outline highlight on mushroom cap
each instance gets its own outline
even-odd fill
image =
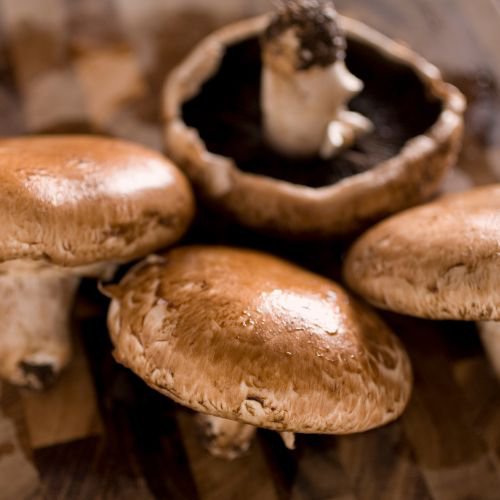
[[[174,242],[184,234],[193,217],[194,202],[190,186],[180,171],[165,157],[140,145],[116,139],[85,135],[48,135],[0,139],[0,225],[2,233],[0,240],[0,316],[3,325],[0,335],[0,377],[18,385],[36,389],[46,388],[69,362],[71,355],[70,316],[81,276],[107,278],[119,264],[138,258]]]
[[[192,246],[179,247],[164,254],[164,260],[146,262],[131,270],[123,279],[109,310],[108,324],[114,347],[115,358],[145,380],[150,386],[180,403],[200,412],[278,431],[343,434],[365,430],[382,425],[398,417],[408,402],[412,384],[411,367],[404,348],[375,312],[357,301],[335,283],[273,256],[254,251],[227,247]]]

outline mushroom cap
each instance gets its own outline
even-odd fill
[[[444,197],[433,202],[398,214],[380,223],[362,236],[351,248],[345,261],[344,276],[350,287],[370,302],[382,308],[402,313],[431,319],[500,320],[500,185],[492,185]]]
[[[210,152],[197,131],[186,124],[183,117],[183,105],[199,93],[203,85],[218,71],[227,48],[245,40],[262,36],[273,16],[262,16],[231,24],[215,32],[202,41],[182,63],[170,73],[163,90],[163,112],[166,123],[165,140],[168,153],[186,173],[199,193],[212,204],[244,225],[261,230],[276,232],[295,237],[329,237],[350,234],[386,216],[419,203],[435,193],[448,168],[454,163],[461,144],[465,99],[457,88],[444,82],[438,69],[410,49],[397,43],[356,20],[338,14],[338,22],[347,37],[377,51],[384,58],[409,68],[422,81],[427,93],[441,103],[442,108],[436,121],[426,132],[408,140],[398,154],[366,171],[352,176],[334,184],[315,188],[240,170],[234,159]]]
[[[143,255],[174,242],[183,234],[193,216],[194,204],[191,189],[183,174],[168,160],[158,153],[137,145],[119,140],[92,136],[40,136],[0,140],[0,226],[2,230],[0,241],[0,261],[19,259],[43,260],[61,266],[78,266],[103,261],[126,261]]]
[[[153,388],[196,411],[276,430],[311,433],[348,433],[366,430],[389,422],[401,414],[409,398],[412,383],[411,368],[406,354],[400,343],[374,312],[354,300],[338,285],[277,258],[252,251],[218,247],[195,246],[174,249],[162,257],[147,260],[135,268],[110,292],[114,298],[109,311],[108,324],[115,347],[114,358],[130,368]]]

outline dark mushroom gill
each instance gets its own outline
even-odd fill
[[[396,155],[408,140],[423,133],[435,123],[442,109],[440,101],[427,94],[425,86],[410,67],[385,58],[376,49],[348,38],[347,63],[349,69],[366,83],[363,92],[352,100],[349,107],[367,116],[375,125],[374,132],[359,139],[355,145],[334,158],[326,160],[320,158],[296,159],[284,156],[271,149],[265,141],[261,124],[260,101],[260,85],[261,63],[258,38],[252,38],[228,47],[218,72],[203,85],[201,92],[183,105],[183,117],[187,125],[198,130],[210,152],[233,158],[241,170],[273,177],[294,183],[314,187],[330,185],[342,179],[367,170]]]

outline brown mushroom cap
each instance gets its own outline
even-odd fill
[[[362,236],[349,251],[345,264],[344,272],[345,278],[350,287],[370,302],[382,308],[416,316],[435,319],[500,320],[500,185],[492,185],[448,196],[429,204],[406,211],[380,223]]]
[[[219,69],[227,48],[249,39],[262,36],[273,17],[263,16],[242,21],[229,25],[208,36],[193,51],[170,75],[164,86],[163,111],[166,122],[165,141],[169,154],[187,174],[200,194],[215,206],[246,226],[297,237],[329,237],[350,234],[386,216],[428,199],[437,189],[448,168],[454,163],[461,143],[465,99],[458,89],[444,82],[438,69],[410,49],[397,43],[358,21],[338,15],[339,23],[348,38],[378,52],[382,58],[408,68],[421,80],[428,95],[439,102],[442,108],[436,121],[427,131],[408,140],[397,155],[376,165],[371,169],[344,179],[334,184],[315,188],[241,170],[234,159],[208,150],[198,131],[188,126],[183,117],[183,105],[197,95],[202,87]]]
[[[351,298],[337,284],[274,257],[248,250],[199,246],[174,249],[162,257],[147,260],[134,269],[110,292],[113,296],[108,321],[117,360],[130,368],[156,390],[197,411],[276,430],[311,433],[348,433],[366,430],[389,422],[401,414],[409,398],[412,380],[409,361],[400,343],[372,311]]]
[[[180,237],[188,226],[193,214],[193,198],[189,185],[182,173],[162,155],[138,145],[113,139],[89,136],[43,136],[0,140],[0,224],[2,231],[0,242],[0,260],[22,259],[44,260],[62,266],[78,266],[106,260],[126,261],[167,245]]]

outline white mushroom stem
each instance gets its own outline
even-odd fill
[[[484,348],[492,366],[498,378],[500,379],[500,322],[495,322],[482,322],[478,323],[479,330],[483,345]]]
[[[266,138],[275,149],[287,155],[296,157],[320,155],[327,158],[352,145],[360,135],[371,130],[373,125],[366,117],[347,109],[348,102],[363,89],[363,82],[349,71],[344,63],[345,53],[345,38],[337,23],[337,14],[332,2],[328,0],[289,0],[278,3],[278,9],[262,38],[262,57],[263,63],[261,89],[261,107]]]
[[[280,435],[286,447],[291,450],[295,449],[295,433],[291,432],[281,432]]]
[[[220,458],[231,460],[235,459],[241,456],[248,450],[255,435],[257,427],[239,422],[205,414],[196,414],[197,423],[201,430],[205,446],[211,455]],[[295,449],[295,434],[292,432],[280,432],[280,435],[286,447],[291,450]]]
[[[289,156],[310,156],[318,154],[324,157],[330,157],[353,144],[360,135],[370,131],[373,124],[362,115],[347,110],[346,103],[363,88],[363,82],[349,72],[343,61],[338,61],[327,67],[315,66],[307,70],[284,69],[270,63],[263,65],[261,103],[266,138],[275,149]]]
[[[68,364],[71,354],[70,318],[75,295],[82,275],[100,277],[110,277],[116,266],[113,264],[101,263],[90,266],[69,269],[31,261],[14,260],[0,264],[0,319],[2,326],[0,333],[0,377],[14,384],[35,389],[42,389],[51,383],[59,372]]]
[[[79,280],[78,277],[48,270],[32,272],[12,270],[0,275],[0,294],[2,298],[0,305],[0,318],[2,325],[0,332],[0,376],[12,383],[36,389],[41,389],[51,382],[55,376],[69,361],[71,350],[71,343],[69,329],[70,313]],[[5,269],[6,263],[1,268]]]
[[[196,419],[202,433],[205,445],[210,454],[216,457],[232,460],[237,458],[244,454],[249,448],[257,429],[255,426],[250,425],[214,416],[202,414],[197,414]]]

